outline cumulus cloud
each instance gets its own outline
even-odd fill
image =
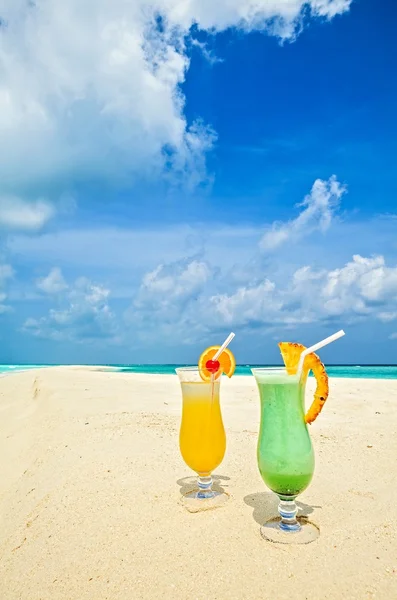
[[[190,297],[199,291],[206,282],[210,274],[210,270],[207,264],[196,259],[189,263],[178,263],[171,265],[160,265],[153,271],[144,276],[142,285],[140,291],[139,303],[145,302],[149,298],[155,297],[159,300],[161,305],[168,304],[175,298],[181,298]]]
[[[397,266],[387,267],[383,256],[367,257],[356,255],[340,269],[326,270],[315,270],[308,266],[298,269],[294,274],[291,281],[280,287],[267,280],[259,284],[241,287],[231,294],[214,295],[211,299],[212,306],[224,323],[234,323],[244,326],[282,324],[292,325],[302,323],[318,322],[339,319],[349,321],[371,317],[386,322],[397,318]]]
[[[223,320],[225,324],[242,323],[255,323],[262,320],[264,314],[273,314],[282,308],[282,303],[275,292],[277,286],[271,281],[267,279],[257,285],[238,288],[236,292],[230,295],[224,294],[220,295],[216,295],[211,298],[211,303],[219,317]]]
[[[348,10],[352,0],[192,0],[188,2],[177,0],[129,0],[43,1],[3,0],[1,7],[0,48],[0,178],[4,190],[17,194],[16,188],[34,185],[38,190],[55,182],[64,187],[77,180],[103,177],[116,184],[138,174],[145,176],[176,170],[180,175],[189,172],[189,182],[202,179],[205,166],[203,157],[214,141],[214,133],[204,124],[187,122],[184,112],[184,98],[181,89],[189,64],[187,39],[194,23],[202,30],[220,31],[230,27],[261,30],[291,40],[301,25],[303,11],[310,8],[312,16],[331,18]]]
[[[328,273],[325,286],[323,292],[323,296],[327,301],[326,307],[329,311],[338,312],[354,309],[363,305],[365,310],[378,313],[380,308],[385,307],[388,303],[395,304],[397,293],[397,267],[387,267],[383,256],[378,256],[367,258],[357,255],[341,269],[336,269]]]
[[[356,255],[342,267],[337,269],[314,269],[308,266],[297,269],[289,279],[278,283],[265,276],[246,285],[241,285],[232,291],[220,293],[216,291],[225,282],[207,263],[199,260],[182,261],[158,267],[145,276],[128,314],[127,321],[137,334],[148,341],[157,338],[190,342],[206,335],[212,330],[234,327],[245,329],[279,326],[296,327],[302,324],[341,321],[348,323],[370,318],[384,322],[397,318],[397,266],[387,266],[382,256],[364,257]]]
[[[59,267],[54,267],[45,278],[40,278],[37,282],[37,288],[41,291],[47,294],[56,294],[65,290],[68,286],[65,280]]]
[[[166,343],[170,345],[195,343],[208,338],[209,332],[222,331],[231,327],[249,331],[258,329],[279,327],[296,328],[303,324],[316,323],[328,324],[342,322],[346,324],[371,319],[387,325],[397,319],[397,265],[388,266],[382,256],[365,257],[356,255],[342,267],[335,269],[317,269],[307,266],[298,269],[286,280],[277,282],[266,276],[225,292],[218,292],[225,283],[219,272],[201,258],[191,258],[158,266],[143,277],[129,308],[123,315],[114,313],[109,305],[110,291],[102,285],[97,285],[83,277],[68,285],[59,269],[52,269],[48,275],[37,282],[38,289],[48,295],[54,305],[44,317],[26,319],[23,330],[35,336],[61,341],[90,342],[104,340],[109,343],[130,344],[132,339],[141,344]],[[12,270],[3,270],[3,281],[12,275]]]
[[[50,294],[57,293],[56,301],[57,307],[51,309],[47,315],[39,318],[29,318],[24,322],[23,331],[37,337],[51,339],[57,341],[68,341],[82,343],[98,343],[102,341],[109,343],[120,343],[119,329],[116,318],[109,305],[109,299],[110,291],[101,285],[96,285],[86,278],[82,277],[78,279],[71,285],[67,286],[60,271],[54,268],[46,279],[38,281],[38,288]],[[63,294],[58,294],[62,289],[67,291]]]
[[[198,259],[188,259],[164,265],[160,265],[154,270],[146,274],[143,279],[132,305],[126,314],[126,320],[132,326],[148,341],[159,335],[163,337],[169,335],[175,340],[182,337],[188,343],[197,332],[202,330],[202,324],[201,320],[205,308],[202,303],[209,280],[214,273],[207,263]]]
[[[311,0],[311,7],[315,14],[326,17],[326,18],[330,19],[336,16],[337,14],[341,14],[349,9],[352,0]]]
[[[347,188],[338,181],[334,174],[326,181],[319,179],[315,181],[310,192],[298,206],[304,208],[296,218],[284,223],[275,222],[265,233],[262,238],[260,245],[262,250],[267,251],[271,251],[286,243],[295,241],[316,231],[325,232],[330,226],[333,218],[340,204],[340,201]]]
[[[165,0],[158,3],[159,9],[163,6],[170,21],[188,30],[192,23],[197,23],[200,28],[210,30],[214,29],[218,31],[234,26],[243,27],[249,30],[255,29],[268,31],[286,39],[294,35],[295,29],[301,20],[303,8],[309,8],[313,16],[321,16],[329,19],[348,10],[351,4],[351,0],[220,0],[216,4],[210,0],[191,0],[187,2],[181,2],[177,0]]]
[[[56,211],[53,204],[45,200],[27,201],[21,198],[14,196],[0,196],[0,229],[30,231],[35,231],[41,229],[48,221],[54,217]]]
[[[83,277],[72,283],[67,283],[59,267],[52,268],[48,275],[35,281],[37,289],[46,294],[54,305],[45,316],[37,318],[27,318],[23,326],[23,331],[37,337],[60,341],[87,343],[105,341],[109,343],[131,345],[131,341],[152,342],[158,339],[188,343],[203,330],[200,319],[203,314],[203,302],[205,302],[205,289],[215,271],[204,261],[192,258],[168,264],[162,264],[145,274],[135,294],[132,304],[123,315],[115,315],[110,306],[110,290]]]

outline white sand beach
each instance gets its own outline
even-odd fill
[[[222,380],[222,408],[228,443],[226,456],[216,475],[231,497],[226,505],[214,511],[191,514],[180,504],[180,495],[193,475],[180,456],[178,442],[181,407],[180,387],[176,376],[125,374],[64,367],[25,372],[0,378],[0,599],[7,600],[133,600],[145,599],[286,600],[388,599],[397,597],[397,505],[395,498],[397,467],[397,381],[330,379],[330,397],[318,419],[310,428],[316,455],[316,471],[311,485],[298,500],[306,515],[321,528],[320,539],[306,546],[275,546],[262,539],[258,528],[268,517],[276,513],[277,499],[265,489],[257,467],[256,448],[259,420],[259,398],[253,377],[236,377]],[[308,383],[308,398],[315,382]]]

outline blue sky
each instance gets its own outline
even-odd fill
[[[221,0],[214,2],[157,0],[149,11],[144,0],[87,2],[83,10],[79,1],[29,4],[5,0],[0,20],[0,363],[83,363],[194,362],[205,346],[221,342],[232,329],[236,334],[233,346],[238,362],[279,362],[278,340],[291,340],[309,344],[344,327],[347,337],[321,352],[325,361],[333,363],[395,363],[397,354],[397,141],[394,19],[397,9],[391,1],[349,0]]]

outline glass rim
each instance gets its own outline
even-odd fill
[[[297,373],[288,373],[287,368],[284,366],[281,366],[277,367],[262,367],[252,368],[250,369],[252,374],[255,375],[256,373],[260,375],[271,374],[271,373],[284,374],[289,376],[290,377],[297,377]]]
[[[252,366],[251,371],[285,371],[287,370],[285,366],[270,366],[268,367],[253,367]]]
[[[181,374],[182,375],[184,374],[195,373],[199,374],[204,372],[204,369],[199,368],[198,364],[197,366],[184,366],[175,368],[175,371],[177,375]],[[222,374],[222,370],[214,379],[215,381],[219,381],[221,379],[223,372]]]
[[[177,367],[176,366],[175,371],[191,371],[198,370],[196,371],[202,370],[197,366],[180,366],[182,367]]]

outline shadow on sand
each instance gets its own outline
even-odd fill
[[[197,489],[197,477],[193,476],[178,479],[176,483],[180,486],[180,490],[181,496],[185,496],[188,493],[196,489]],[[230,478],[226,476],[212,474],[213,484],[212,489],[217,492],[223,493],[226,492]]]
[[[278,515],[278,504],[279,500],[275,493],[268,492],[251,493],[244,497],[244,501],[249,507],[253,508],[253,518],[261,526],[270,519]],[[299,509],[298,516],[307,518],[311,514],[313,513],[315,508],[321,508],[321,506],[311,506],[299,501],[295,501]]]

